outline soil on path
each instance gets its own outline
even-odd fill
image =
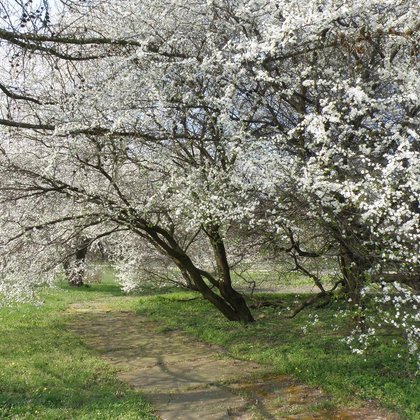
[[[222,348],[205,344],[196,340],[177,330],[163,328],[157,323],[128,311],[111,311],[105,302],[96,302],[73,304],[68,311],[72,313],[72,329],[81,336],[89,347],[97,350],[102,356],[119,369],[118,375],[121,380],[140,390],[153,405],[159,418],[167,420],[180,419],[184,420],[255,419],[297,419],[342,420],[359,419],[368,420],[397,419],[372,407],[344,410],[326,409],[329,398],[319,390],[298,383],[289,377],[276,375],[269,367],[250,362],[228,358]]]

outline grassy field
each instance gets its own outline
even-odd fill
[[[266,307],[254,310],[258,322],[248,326],[228,322],[210,305],[198,296],[191,293],[170,290],[165,293],[150,289],[141,296],[123,296],[109,275],[103,283],[75,290],[64,288],[42,292],[45,303],[40,307],[25,305],[0,309],[0,419],[153,419],[150,409],[138,393],[118,381],[115,376],[115,371],[68,330],[72,320],[65,310],[71,302],[101,299],[108,299],[111,308],[137,311],[162,323],[162,330],[169,327],[183,330],[204,341],[221,345],[234,357],[271,365],[280,374],[288,374],[310,385],[321,387],[333,397],[328,405],[353,406],[372,400],[410,420],[420,419],[419,411],[420,391],[418,377],[414,376],[414,363],[407,358],[403,347],[396,337],[384,335],[366,356],[354,355],[340,339],[352,328],[348,322],[338,321],[333,316],[339,310],[338,302],[318,309],[309,316],[309,312],[303,312],[294,319],[284,319],[284,312],[299,298],[295,295],[257,295],[254,299],[281,299],[279,307]]]
[[[64,312],[69,303],[81,300],[104,298],[119,294],[118,288],[111,284],[105,284],[100,286],[78,290],[54,290],[41,293],[46,303],[39,307],[24,305],[0,309],[0,419],[90,419],[153,419],[149,407],[138,393],[116,379],[114,369],[85,347],[82,342],[68,331],[69,318]]]

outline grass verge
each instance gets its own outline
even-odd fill
[[[299,298],[295,295],[272,295],[258,296],[266,300],[282,300],[281,307],[266,307],[253,311],[258,321],[254,324],[246,326],[226,321],[212,306],[202,299],[189,300],[195,295],[188,293],[180,292],[163,295],[142,297],[137,308],[137,312],[146,315],[167,325],[172,328],[179,328],[206,342],[223,346],[233,357],[271,365],[280,374],[291,375],[309,385],[323,388],[333,398],[330,404],[343,407],[356,406],[364,402],[374,400],[384,407],[397,412],[403,418],[411,420],[420,419],[420,390],[418,378],[414,375],[415,363],[409,359],[406,351],[397,338],[386,335],[380,337],[374,347],[370,349],[368,354],[360,355],[353,354],[347,345],[339,340],[351,330],[349,321],[338,321],[334,315],[341,309],[342,303],[334,303],[326,307],[300,313],[295,319],[284,319],[284,312]]]
[[[118,288],[111,284],[103,284],[90,288],[75,290],[54,290],[42,293],[45,302],[43,306],[23,305],[0,309],[0,419],[83,419],[87,420],[120,419],[154,419],[149,406],[138,393],[116,379],[114,369],[85,347],[79,339],[68,331],[69,318],[64,312],[69,303],[82,300],[100,299],[120,295]]]
[[[414,362],[410,361],[403,346],[396,337],[383,335],[368,354],[360,356],[351,353],[347,345],[339,340],[351,329],[351,324],[337,320],[334,315],[343,307],[338,303],[302,313],[293,319],[284,319],[286,308],[293,306],[298,296],[282,294],[259,295],[258,299],[282,301],[279,307],[264,307],[254,310],[257,323],[246,326],[226,321],[212,306],[195,294],[184,292],[163,292],[150,289],[141,296],[123,296],[111,277],[99,284],[94,284],[89,288],[74,289],[64,288],[43,292],[44,306],[23,305],[0,309],[0,419],[152,419],[151,410],[138,393],[116,379],[114,369],[85,347],[79,338],[69,332],[68,327],[73,318],[64,311],[71,302],[104,300],[111,310],[135,310],[162,323],[162,327],[178,328],[206,342],[224,346],[233,357],[271,365],[277,373],[290,375],[309,385],[320,387],[333,397],[328,406],[346,407],[357,405],[364,401],[375,400],[385,407],[399,413],[403,419],[420,420],[420,388],[418,378],[413,375]]]

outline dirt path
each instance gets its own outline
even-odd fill
[[[358,419],[369,420],[396,419],[369,407],[351,410],[329,410],[320,408],[328,406],[328,397],[319,390],[300,384],[288,377],[275,375],[269,367],[229,358],[225,355],[222,348],[201,343],[176,330],[164,329],[158,324],[131,312],[110,311],[104,302],[91,302],[80,304],[73,304],[69,310],[75,318],[72,329],[82,337],[88,346],[99,351],[104,358],[119,368],[119,378],[140,390],[156,409],[156,413],[159,418],[167,420],[180,419],[184,420],[255,419],[308,419],[337,420]]]

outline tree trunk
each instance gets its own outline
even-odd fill
[[[348,248],[342,248],[342,252],[340,257],[341,269],[344,280],[344,290],[347,296],[351,299],[354,304],[360,304],[361,298],[361,291],[366,281],[366,271],[368,268],[367,262],[353,254]]]
[[[84,285],[85,274],[85,270],[86,258],[89,247],[90,241],[88,240],[83,240],[77,247],[74,256],[76,257],[73,261],[69,259],[64,262],[63,265],[64,269],[69,285],[73,287],[80,287]]]
[[[240,316],[241,320],[246,323],[253,322],[255,321],[249,309],[243,296],[234,289],[233,290],[231,279],[230,268],[224,243],[219,233],[217,227],[211,231],[206,233],[209,235],[213,250],[218,271],[220,285],[219,289],[221,294]]]
[[[164,253],[171,258],[184,275],[189,281],[192,287],[201,293],[203,297],[212,303],[228,320],[246,323],[255,322],[243,296],[232,288],[230,282],[230,274],[222,281],[218,281],[211,276],[211,274],[204,271],[195,266],[195,265],[185,251],[180,247],[172,234],[164,229],[156,227],[149,227],[142,224],[141,229],[148,233],[149,240],[159,251]],[[204,278],[210,279],[211,283],[220,291],[220,295],[214,292],[206,283]],[[228,266],[224,266],[224,270],[228,270]]]
[[[237,321],[245,323],[249,323],[255,321],[243,297],[232,288],[223,290],[223,288],[219,286],[220,295],[214,293],[208,285],[204,282],[202,271],[196,267],[186,254],[182,262],[183,267],[184,267],[193,281],[198,291],[202,294],[204,298],[208,300],[230,321]]]
[[[186,287],[190,290],[194,291],[198,291],[197,287],[191,278],[191,277],[185,268],[181,265],[179,265],[176,261],[175,263],[180,271],[186,283]]]

